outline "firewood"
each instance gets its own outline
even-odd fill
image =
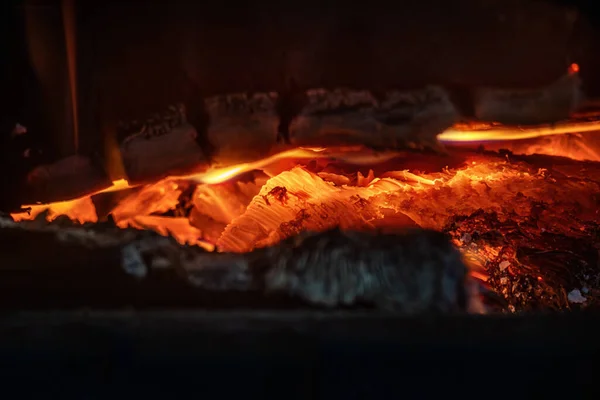
[[[23,194],[25,203],[46,202],[58,201],[68,199],[76,198],[100,189],[110,186],[110,180],[103,171],[88,158],[81,156],[71,156],[57,161],[51,164],[46,164],[35,168],[28,174],[25,191]]]
[[[452,246],[444,235],[432,231],[412,230],[402,234],[390,235],[333,230],[317,234],[305,233],[268,248],[244,255],[198,253],[180,258],[181,266],[192,282],[200,287],[209,287],[215,289],[260,287],[268,293],[281,293],[302,299],[311,304],[332,307],[353,305],[363,303],[406,313],[466,311],[475,307],[476,299],[468,296],[467,269],[461,260],[461,255]]]
[[[279,119],[276,108],[278,93],[257,93],[249,95],[244,93],[226,95],[212,97],[205,99],[205,107],[209,121],[206,134],[209,142],[214,146],[215,150],[213,157],[217,162],[228,164],[251,161],[264,157],[268,154],[276,142]]]
[[[287,115],[291,110],[283,110],[280,103],[286,95],[273,92],[241,93],[215,96],[204,99],[204,106],[207,119],[206,126],[194,128],[186,124],[171,128],[173,118],[168,117],[163,124],[160,115],[153,119],[159,122],[158,135],[150,135],[151,128],[137,122],[139,132],[128,137],[120,146],[129,181],[151,180],[186,169],[205,168],[211,164],[225,166],[264,158],[288,145],[317,147],[328,146],[362,145],[380,149],[401,149],[445,151],[436,137],[459,120],[459,111],[448,91],[439,86],[429,86],[419,90],[406,91],[392,90],[379,95],[369,90],[333,89],[312,89],[304,92],[295,115]],[[476,117],[489,122],[499,121],[509,124],[547,123],[567,117],[575,110],[581,97],[578,74],[571,74],[550,85],[536,90],[513,90],[482,87],[474,90],[473,98]],[[199,140],[195,128],[199,129],[203,140]]]
[[[155,180],[168,174],[173,174],[204,165],[206,167],[208,163],[205,154],[196,141],[197,132],[190,124],[183,124],[160,134],[152,135],[137,135],[124,141],[120,146],[127,177],[132,183],[148,180]]]
[[[552,84],[535,89],[519,89],[479,88],[474,90],[474,105],[476,117],[484,121],[491,121],[511,125],[522,125],[545,124],[567,119],[575,112],[582,102],[583,94],[581,87],[581,79],[577,73],[568,73]]]
[[[17,224],[3,217],[0,221],[0,237],[18,244],[16,254],[2,256],[2,269],[25,268],[35,275],[35,271],[54,269],[69,270],[84,269],[84,258],[97,254],[106,254],[101,259],[116,261],[115,254],[120,253],[120,266],[122,273],[143,280],[158,270],[170,269],[177,272],[179,279],[200,290],[233,292],[238,291],[260,291],[265,295],[276,293],[303,300],[308,305],[333,307],[364,304],[407,313],[469,311],[473,299],[468,298],[467,270],[458,253],[443,234],[417,230],[395,235],[333,231],[318,234],[306,233],[266,249],[246,254],[227,254],[207,252],[198,247],[182,246],[172,239],[149,232],[137,232],[133,230],[120,230],[116,227],[43,225],[40,220]],[[21,246],[33,239],[41,251],[55,247],[69,253],[74,258],[65,264],[43,263],[43,253],[29,254]],[[106,271],[115,271],[115,265],[106,265]],[[443,284],[436,284],[440,278]]]
[[[454,123],[458,115],[446,92],[437,86],[411,92],[391,91],[379,101],[369,90],[357,91],[341,89],[333,90],[318,89],[306,91],[306,104],[287,127],[278,109],[278,97],[276,93],[237,94],[207,98],[205,103],[209,121],[206,136],[215,149],[213,160],[221,164],[252,161],[266,156],[273,152],[281,141],[298,146],[352,145],[358,144],[378,148],[438,148],[436,136]]]
[[[449,158],[429,156],[442,164],[436,172],[420,173],[386,168],[387,172],[363,173],[357,178],[347,175],[346,180],[332,176],[335,172],[321,173],[299,168],[272,177],[240,216],[238,207],[232,207],[233,214],[211,209],[212,201],[193,208],[191,214],[166,216],[149,200],[132,226],[160,231],[165,234],[188,227],[191,240],[204,235],[218,245],[225,253],[206,251],[199,246],[183,246],[175,240],[150,231],[120,230],[108,219],[106,223],[80,225],[63,216],[48,224],[43,213],[34,220],[17,223],[5,216],[0,218],[0,271],[9,269],[23,279],[16,286],[10,273],[2,277],[3,288],[28,287],[31,278],[58,287],[67,279],[71,288],[98,288],[97,280],[112,287],[115,274],[140,281],[140,287],[151,287],[155,294],[157,281],[149,282],[164,271],[179,289],[212,293],[242,293],[281,294],[302,299],[307,305],[327,305],[341,293],[335,285],[313,291],[310,285],[319,282],[334,283],[355,275],[338,270],[329,251],[323,256],[316,250],[321,244],[342,254],[341,260],[355,260],[354,256],[345,257],[344,248],[356,248],[352,238],[369,243],[371,239],[361,233],[334,233],[327,231],[336,226],[355,232],[364,227],[383,244],[387,239],[376,230],[383,227],[400,244],[405,243],[403,224],[444,231],[452,236],[453,244],[461,249],[470,266],[474,261],[488,274],[490,287],[506,301],[511,310],[525,310],[537,307],[563,309],[571,307],[565,294],[574,289],[582,290],[587,300],[585,306],[598,304],[598,251],[597,234],[600,230],[597,212],[600,164],[550,156],[519,156],[506,152],[472,151],[451,149],[459,164],[442,170]],[[336,300],[338,305],[361,303],[354,285],[346,289],[354,300]],[[328,265],[329,270],[313,270],[303,257]],[[368,295],[366,301],[382,307],[395,307]],[[250,195],[240,190],[231,205]],[[294,272],[295,268],[308,271],[304,277]],[[411,157],[423,160],[426,156],[412,153]],[[430,250],[437,246],[424,238]],[[285,266],[278,269],[278,260],[285,260]],[[269,270],[278,278],[270,281]],[[31,252],[32,242],[36,245],[37,252]],[[316,230],[324,233],[305,234]],[[411,165],[413,160],[401,160]]]
[[[437,147],[436,136],[451,126],[458,118],[458,112],[444,89],[437,87],[428,87],[421,90],[405,92],[393,91],[386,93],[382,99],[377,99],[370,91],[357,91],[340,89],[331,91],[322,89],[311,90],[306,93],[307,104],[292,122],[289,129],[292,143],[307,146],[361,144],[378,148],[410,148]]]
[[[317,176],[300,167],[289,170],[271,179],[261,189],[258,195],[254,197],[243,214],[233,219],[216,243],[219,250],[230,252],[246,252],[258,247],[273,245],[284,239],[288,238],[306,230],[317,231],[327,230],[338,226],[351,229],[374,229],[370,222],[378,217],[379,207],[372,205],[363,198],[385,191],[386,187],[379,185],[359,191],[352,188],[336,187]]]

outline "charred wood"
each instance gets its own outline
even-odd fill
[[[142,133],[127,137],[120,146],[121,154],[127,177],[132,182],[154,180],[170,174],[175,174],[182,171],[188,171],[194,168],[206,167],[208,163],[205,154],[196,141],[197,135],[195,128],[188,124],[184,124],[172,128],[165,126],[163,131],[147,135]]]
[[[33,286],[40,278],[54,274],[53,279],[66,279],[53,289],[69,287],[80,294],[91,286],[96,292],[106,290],[110,278],[112,290],[125,290],[120,296],[132,296],[149,285],[154,285],[157,274],[185,290],[196,288],[199,292],[234,293],[241,291],[264,297],[294,299],[310,306],[336,307],[369,305],[406,313],[468,311],[472,306],[466,268],[457,252],[441,233],[415,231],[400,235],[388,235],[331,231],[318,234],[306,233],[272,247],[243,255],[210,253],[198,248],[182,246],[170,239],[148,232],[138,233],[132,230],[120,230],[109,223],[92,227],[70,226],[66,221],[45,225],[42,217],[34,221],[19,224],[4,218],[0,230],[2,247],[11,246],[13,252],[2,252],[2,285]],[[39,249],[35,254],[25,251],[31,239]],[[51,289],[54,284],[47,282]]]
[[[581,80],[577,72],[572,72],[562,77],[552,84],[536,89],[510,89],[479,88],[474,90],[474,100],[475,116],[484,121],[497,122],[509,125],[525,125],[550,123],[567,119],[578,109],[583,99],[583,93],[581,89]]]
[[[274,146],[276,142],[279,119],[276,106],[278,99],[278,93],[257,93],[251,94],[239,93],[230,95],[216,96],[205,99],[205,107],[208,118],[208,124],[206,135],[208,141],[214,148],[213,156],[218,162],[233,163],[251,161],[266,156]]]
[[[439,87],[428,87],[421,90],[409,92],[390,91],[379,98],[369,91],[336,90],[330,91],[322,89],[311,90],[306,93],[307,103],[298,116],[292,120],[289,130],[292,142],[298,145],[334,145],[359,144],[378,148],[437,147],[436,136],[451,126],[458,118],[458,113],[445,90]]]
[[[110,186],[110,180],[102,168],[89,158],[82,156],[71,156],[57,161],[51,164],[47,164],[41,165],[29,172],[23,193],[24,197],[25,203],[46,202],[58,201],[76,198]]]

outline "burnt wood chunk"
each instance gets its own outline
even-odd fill
[[[437,232],[424,230],[408,230],[401,234],[381,234],[369,232],[342,231],[337,229],[319,233],[303,233],[270,247],[245,254],[210,254],[197,252],[181,258],[181,266],[192,282],[198,286],[221,290],[260,287],[267,293],[277,293],[299,298],[311,305],[334,307],[364,304],[407,313],[438,312],[458,312],[477,309],[469,295],[468,268],[463,264],[460,253],[453,247],[446,236]]]
[[[544,124],[568,119],[583,101],[583,93],[581,87],[581,79],[577,73],[570,73],[565,75],[552,84],[534,89],[518,89],[478,88],[474,90],[474,100],[475,116],[481,120],[498,122],[511,125]]]
[[[205,99],[205,108],[209,119],[209,123],[206,134],[208,141],[215,147],[214,160],[221,163],[232,163],[252,161],[267,155],[276,141],[279,119],[276,108],[278,93],[256,93],[252,94],[240,93],[212,97]]]
[[[25,189],[23,195],[23,200],[27,203],[59,201],[79,197],[97,190],[110,186],[110,181],[108,177],[101,168],[93,163],[91,159],[81,156],[71,156],[59,160],[51,164],[47,164],[41,165],[32,170],[28,175]]]
[[[120,146],[123,162],[128,179],[132,182],[157,179],[171,173],[175,173],[208,164],[203,150],[196,141],[197,133],[194,127],[188,124],[183,124],[172,129],[165,133],[154,135],[137,135],[124,141]]]
[[[437,135],[454,124],[458,118],[458,113],[445,90],[439,87],[431,86],[420,90],[410,91],[389,91],[379,98],[369,91],[358,91],[341,89],[333,90],[317,89],[307,91],[307,103],[298,116],[292,121],[289,129],[292,143],[299,145],[334,145],[361,144],[378,148],[437,147]]]
[[[1,249],[12,245],[14,251],[2,251],[0,272],[6,276],[12,271],[21,278],[25,273],[29,276],[20,285],[34,284],[41,278],[54,274],[53,278],[69,280],[68,285],[81,294],[88,287],[94,287],[95,293],[116,284],[125,285],[131,296],[142,289],[134,289],[134,283],[151,288],[157,275],[168,276],[171,287],[174,279],[182,289],[219,293],[252,292],[264,297],[275,295],[302,301],[304,305],[330,308],[365,305],[408,314],[431,312],[458,312],[475,311],[467,269],[459,253],[444,234],[422,230],[412,230],[393,235],[368,232],[343,232],[337,229],[319,233],[303,233],[271,247],[244,254],[207,252],[199,247],[182,246],[175,241],[152,232],[141,232],[129,229],[120,230],[109,222],[92,226],[74,225],[62,220],[47,225],[42,218],[18,224],[7,218],[0,218]],[[38,245],[39,252],[28,251],[28,242]],[[60,257],[50,257],[57,249],[64,254]]]

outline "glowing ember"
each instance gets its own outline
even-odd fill
[[[110,187],[79,198],[55,203],[23,206],[30,211],[12,214],[15,221],[32,220],[45,211],[47,220],[51,221],[62,215],[80,223],[98,222],[98,215],[94,201],[95,197],[114,196],[116,200],[110,213],[118,227],[155,230],[163,235],[172,235],[182,244],[199,245],[211,250],[215,247],[221,251],[246,252],[258,247],[267,246],[305,230],[324,230],[337,226],[350,229],[379,229],[383,227],[413,225],[440,230],[454,215],[468,215],[479,209],[504,215],[528,215],[532,202],[549,199],[562,205],[590,203],[589,194],[600,191],[593,182],[584,182],[565,190],[546,178],[544,170],[532,171],[518,163],[472,154],[461,167],[426,173],[406,169],[394,170],[393,159],[402,160],[402,152],[372,152],[360,147],[345,148],[300,148],[288,150],[256,161],[182,176],[173,176],[148,185],[131,187],[126,180],[115,181]],[[483,140],[502,140],[517,146],[508,140],[556,135],[560,133],[600,130],[600,121],[559,125],[538,129],[511,129],[503,127],[491,127],[475,129],[459,126],[440,135],[441,140],[448,142]],[[361,172],[345,173],[341,165],[376,166],[385,163],[389,166],[377,175],[371,170],[364,176]],[[553,141],[545,147],[538,141],[538,152],[567,152],[565,143]],[[586,158],[598,157],[594,149],[587,147]],[[323,160],[322,166],[306,167],[311,160]],[[244,183],[236,178],[247,176]],[[528,151],[535,147],[528,143]]]
[[[469,142],[506,141],[520,140],[537,138],[549,136],[600,131],[600,121],[594,121],[590,122],[573,122],[558,124],[553,126],[535,127],[516,127],[488,126],[484,129],[470,129],[467,127],[456,127],[449,129],[438,136],[439,140],[444,143]]]
[[[571,74],[577,74],[580,70],[580,68],[578,64],[574,63],[572,63],[569,67],[568,71],[570,75]]]
[[[10,214],[15,221],[29,220],[33,220],[40,214],[47,211],[47,220],[52,221],[63,214],[69,217],[69,218],[82,224],[88,222],[97,222],[98,220],[95,207],[92,201],[92,196],[97,194],[114,192],[130,188],[129,184],[126,180],[122,179],[113,182],[111,186],[88,195],[76,199],[46,204],[26,205],[21,207],[29,211]]]

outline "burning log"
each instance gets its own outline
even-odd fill
[[[384,192],[386,188],[379,185],[369,188],[347,188],[334,186],[318,176],[309,172],[302,168],[298,167],[280,174],[266,183],[258,195],[253,198],[243,214],[232,220],[220,237],[216,244],[220,250],[231,252],[246,252],[258,247],[263,247],[275,244],[282,240],[298,234],[305,230],[322,231],[336,227],[358,229],[373,229],[374,227],[369,221],[378,219],[381,214],[379,207],[366,200],[371,196]]]
[[[49,202],[82,196],[94,191],[110,185],[110,181],[104,172],[88,158],[81,156],[71,156],[57,161],[51,164],[47,164],[39,166],[32,170],[27,176],[26,196],[36,201]]]
[[[217,222],[224,224],[228,224],[233,219],[243,214],[251,200],[258,194],[266,182],[266,177],[262,176],[258,176],[254,180],[246,182],[242,181],[233,181],[227,182],[217,185],[201,185],[196,188],[193,197],[193,213],[206,216]]]
[[[298,116],[292,120],[289,129],[294,145],[337,145],[360,144],[377,148],[437,147],[437,136],[455,123],[458,118],[458,113],[445,90],[439,87],[428,87],[419,91],[405,92],[393,91],[386,93],[380,100],[368,91],[334,90],[311,90],[306,93],[307,103]]]
[[[212,251],[215,247],[235,263],[249,254],[258,254],[308,231],[325,232],[337,227],[349,231],[398,232],[409,226],[445,231],[453,237],[454,243],[477,268],[471,272],[480,279],[486,280],[506,303],[502,308],[527,309],[535,304],[532,293],[541,293],[539,300],[545,307],[564,309],[572,306],[561,293],[579,290],[587,301],[585,308],[598,302],[594,290],[598,289],[597,246],[594,242],[600,221],[598,217],[600,164],[546,156],[520,156],[505,152],[495,153],[451,148],[447,156],[421,153],[395,153],[384,155],[346,149],[303,149],[283,152],[256,162],[164,179],[150,185],[114,187],[70,202],[36,206],[32,215],[48,209],[48,220],[66,215],[82,223],[98,221],[97,197],[110,196],[113,190],[130,189],[110,213],[119,228],[133,227],[174,236],[180,244],[167,244],[166,254],[179,254],[182,244],[194,244],[207,250],[189,249],[190,261],[198,254],[221,257]],[[552,263],[542,269],[537,253],[564,254],[565,249],[554,244],[556,237],[577,247],[568,271]],[[31,217],[15,214],[13,218],[23,220]]]
[[[132,182],[154,180],[167,175],[208,165],[205,154],[196,141],[197,133],[194,127],[188,124],[183,124],[173,128],[167,128],[154,134],[138,134],[128,137],[121,145],[121,153],[128,179]]]
[[[207,138],[215,149],[214,155],[215,159],[228,164],[255,160],[267,156],[276,142],[279,119],[276,108],[278,97],[278,93],[257,93],[250,95],[242,93],[212,97],[205,100],[205,106],[208,117]]]
[[[460,119],[458,108],[449,92],[440,87],[432,86],[420,90],[406,91],[389,91],[381,95],[365,90],[334,89],[315,89],[306,91],[293,110],[282,107],[279,93],[234,94],[210,97],[204,100],[206,126],[199,127],[202,140],[188,123],[172,128],[171,118],[166,122],[157,118],[158,128],[143,126],[124,140],[121,146],[121,152],[129,180],[134,182],[154,179],[186,170],[206,168],[211,162],[224,166],[261,159],[278,150],[280,141],[300,146],[340,146],[359,145],[382,149],[424,149],[445,152],[437,138]],[[515,125],[548,123],[568,117],[577,107],[581,98],[579,76],[575,73],[570,73],[553,84],[537,90],[513,90],[482,88],[474,90],[475,116],[485,121],[499,121]],[[150,134],[158,129],[158,135]]]
[[[545,124],[568,119],[583,101],[583,93],[581,89],[581,80],[578,73],[579,67],[574,63],[568,73],[550,85],[536,89],[507,89],[479,88],[474,90],[474,105],[476,117],[484,121],[492,121],[510,125]]]
[[[191,281],[201,287],[226,288],[237,288],[257,285],[267,292],[281,292],[304,300],[311,304],[333,307],[353,305],[363,303],[411,314],[426,312],[457,312],[481,309],[468,282],[467,269],[461,259],[461,255],[450,244],[445,236],[433,231],[409,231],[402,235],[387,235],[334,230],[317,234],[312,233],[302,234],[271,247],[248,254],[235,256],[230,254],[208,255],[201,253],[183,258],[181,262]]]
[[[436,136],[452,125],[458,117],[457,111],[444,90],[438,87],[429,87],[418,91],[406,92],[395,91],[386,93],[382,99],[377,99],[370,91],[334,90],[316,89],[305,92],[305,104],[300,109],[298,115],[292,118],[288,125],[285,121],[291,118],[278,107],[278,93],[258,93],[253,95],[239,94],[208,98],[205,102],[208,117],[207,138],[215,149],[214,160],[222,164],[252,161],[269,155],[280,141],[300,146],[325,146],[363,145],[378,148],[438,148]]]
[[[429,312],[478,312],[482,311],[460,255],[443,234],[426,231],[412,231],[399,235],[330,231],[318,234],[306,233],[272,247],[241,255],[210,253],[196,247],[183,247],[171,239],[152,234],[118,229],[113,225],[91,227],[62,225],[57,223],[45,225],[41,217],[36,222],[16,223],[6,219],[1,219],[0,236],[17,244],[23,244],[28,240],[35,240],[41,249],[57,247],[75,257],[66,264],[44,263],[38,254],[29,254],[20,246],[13,247],[13,252],[3,258],[0,272],[19,268],[30,273],[32,282],[40,271],[65,270],[73,272],[81,278],[86,269],[84,265],[77,271],[82,255],[103,254],[102,261],[114,263],[103,266],[107,274],[122,281],[126,276],[140,280],[141,285],[158,271],[170,270],[173,276],[177,276],[181,285],[188,285],[209,292],[230,292],[242,291],[260,293],[264,296],[278,295],[301,300],[307,305],[333,307],[368,305],[409,314]],[[116,254],[120,254],[119,266],[124,273],[119,279],[116,274]],[[96,266],[88,266],[87,270],[99,273]]]

